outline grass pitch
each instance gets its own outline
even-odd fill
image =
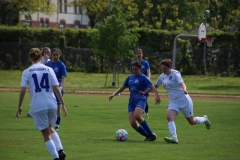
[[[193,126],[189,125],[181,113],[177,116],[175,121],[179,140],[179,145],[168,144],[162,139],[169,135],[166,118],[166,108],[169,100],[163,98],[159,106],[154,105],[154,98],[149,99],[150,106],[149,113],[150,119],[147,120],[152,130],[158,135],[158,139],[153,142],[144,142],[144,137],[139,134],[130,127],[127,114],[127,108],[128,96],[120,96],[114,97],[113,101],[109,102],[107,96],[86,95],[74,94],[65,94],[64,97],[68,113],[68,117],[63,117],[61,123],[59,133],[62,143],[67,154],[66,160],[135,160],[140,159],[163,160],[186,160],[191,159],[200,160],[204,159],[211,160],[234,160],[240,159],[239,147],[240,148],[239,134],[240,127],[239,122],[240,104],[240,100],[229,101],[217,100],[193,100],[195,116],[201,116],[207,114],[212,124],[212,128],[208,131],[203,124]],[[16,113],[19,93],[0,92],[0,121],[1,125],[0,130],[0,159],[13,160],[48,160],[52,159],[45,146],[41,133],[35,129],[32,118],[26,116],[29,109],[29,94],[26,94],[23,106],[23,111],[20,119],[16,118],[15,113]],[[115,132],[123,127],[128,133],[130,138],[125,142],[120,142],[115,140]]]

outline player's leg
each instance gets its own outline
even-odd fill
[[[58,106],[57,109],[58,107],[57,112],[57,119],[55,125],[55,130],[59,130],[60,125],[59,127],[61,120],[61,103],[58,103],[57,106]]]
[[[165,137],[164,140],[169,143],[179,144],[178,143],[177,134],[176,130],[176,126],[174,120],[175,117],[178,113],[179,112],[173,109],[168,109],[167,112],[168,130],[169,128],[170,137]]]
[[[61,104],[62,105],[56,94],[54,93],[56,98],[58,107],[57,118],[55,126],[55,130],[59,130],[61,119],[61,106],[62,108]],[[62,87],[61,91],[63,97],[64,94],[64,89]]]
[[[146,100],[145,115],[148,120],[149,116],[148,114],[149,110],[149,107],[148,100]]]
[[[66,156],[66,154],[64,150],[63,149],[63,148],[60,138],[58,134],[54,129],[52,126],[55,124],[57,116],[57,110],[55,109],[49,109],[49,115],[48,113],[49,119],[49,127],[51,135],[51,137],[56,147],[57,152],[58,150],[59,158],[60,160],[64,160]]]
[[[187,99],[188,97],[188,105],[180,110],[182,111],[182,112],[186,118],[188,122],[188,123],[192,125],[205,123],[206,128],[209,129],[210,129],[211,125],[211,124],[207,116],[205,115],[202,117],[194,117],[193,110],[193,105],[192,101],[188,95]]]
[[[54,159],[59,158],[58,151],[57,153],[56,147],[51,137],[51,133],[49,127],[49,121],[48,114],[48,110],[44,110],[36,113],[32,113],[32,116],[34,120],[34,122],[36,129],[40,130],[42,134],[45,144],[49,152]],[[56,118],[55,119],[56,121]]]
[[[140,125],[141,126],[143,127],[145,131],[149,134],[149,137],[146,137],[146,140],[149,141],[154,141],[157,137],[158,136],[154,133],[153,133],[148,124],[147,121],[142,118],[141,115],[145,107],[146,103],[146,101],[139,101],[136,106],[138,106],[135,109],[134,113],[134,117]]]

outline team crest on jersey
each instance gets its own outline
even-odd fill
[[[172,76],[170,76],[169,79],[170,81],[172,78]]]
[[[58,72],[58,67],[55,67],[54,70],[56,72]]]
[[[136,78],[135,83],[139,83],[139,80],[137,79]]]

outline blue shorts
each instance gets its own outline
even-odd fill
[[[54,92],[54,94],[56,98],[57,104],[61,104],[61,103],[56,94]],[[64,94],[64,89],[62,87],[61,91],[63,97]]]
[[[128,114],[130,112],[134,112],[136,107],[140,107],[141,109],[145,110],[146,104],[146,98],[144,101],[142,98],[142,100],[135,102],[130,102],[128,105]]]

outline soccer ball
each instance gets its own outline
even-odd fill
[[[116,133],[116,140],[121,141],[126,141],[128,139],[128,135],[127,131],[123,129],[119,129]]]

